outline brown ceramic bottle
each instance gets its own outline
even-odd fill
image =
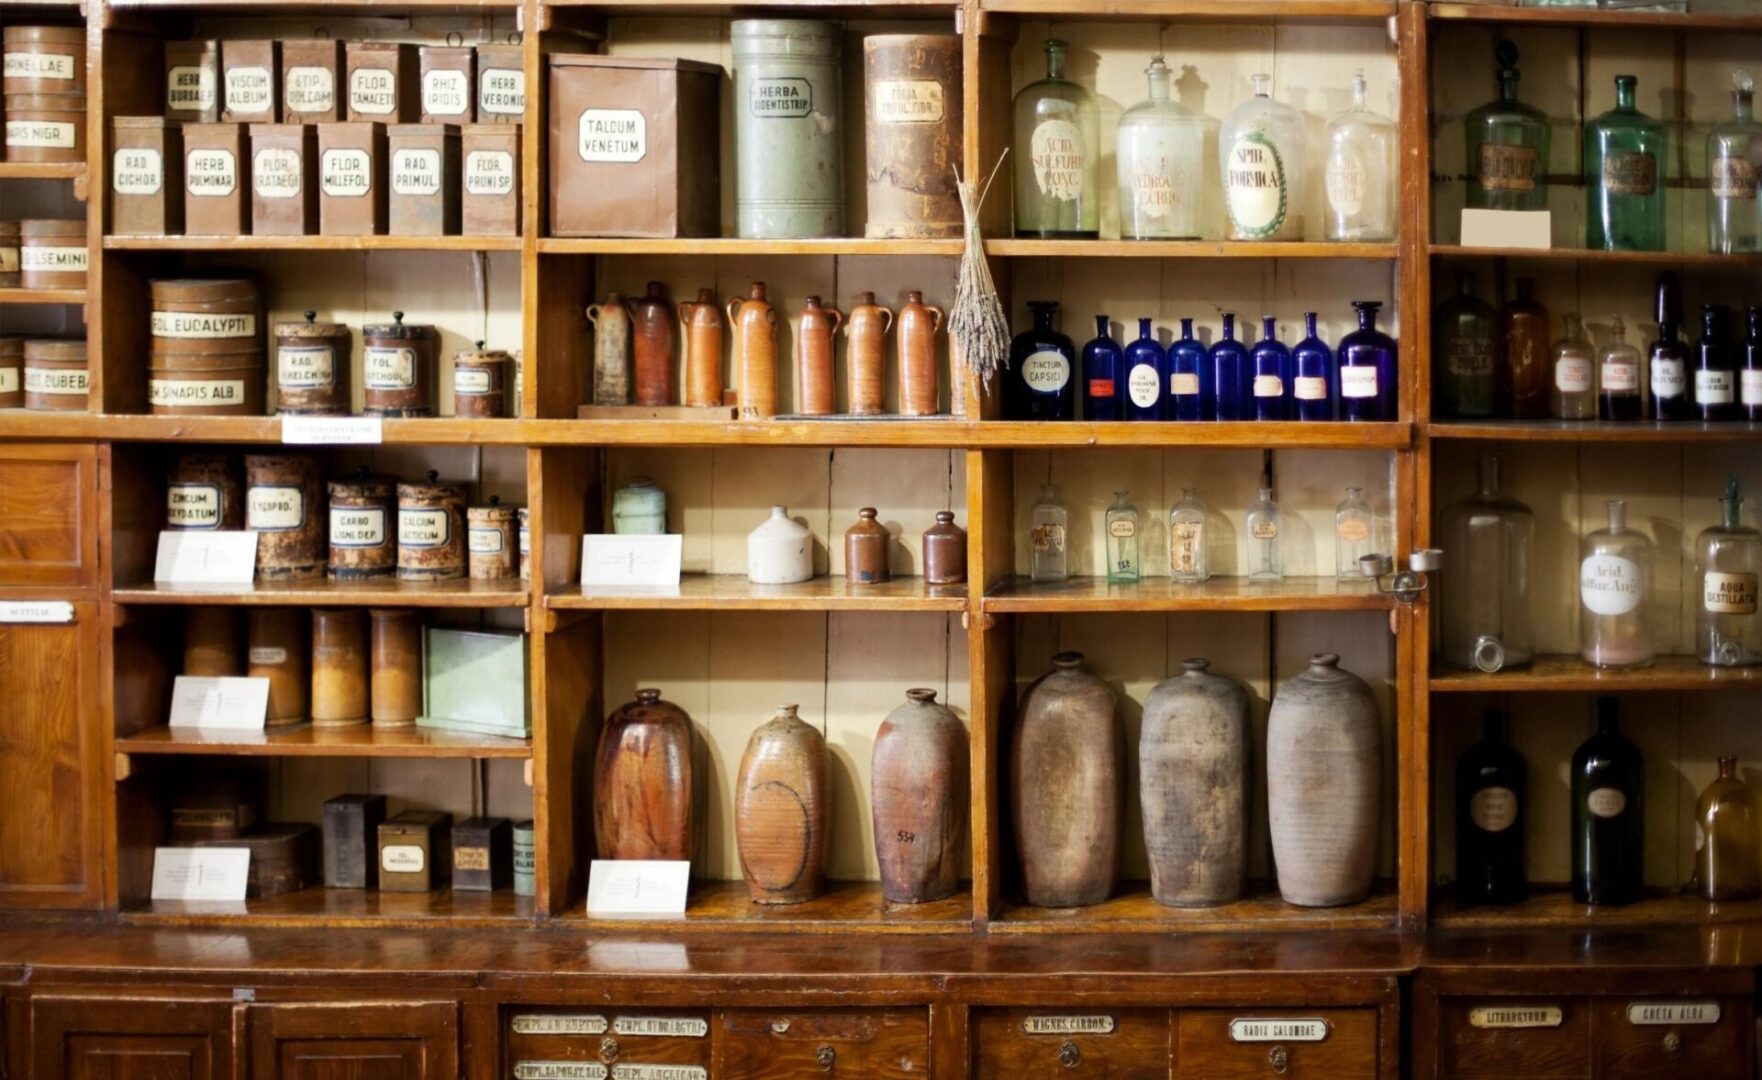
[[[802,415],[822,416],[834,413],[835,380],[833,358],[833,341],[836,330],[843,317],[837,308],[822,305],[820,296],[807,296],[796,334],[797,354],[797,412]]]
[[[848,339],[847,356],[847,380],[850,398],[849,412],[854,415],[874,415],[884,412],[884,348],[885,336],[892,324],[894,316],[889,308],[876,304],[873,292],[863,292],[847,318],[845,330]]]
[[[936,336],[944,316],[940,308],[922,303],[922,292],[910,291],[906,304],[900,308],[896,338],[898,357],[898,377],[900,381],[900,410],[902,415],[915,416],[935,415],[938,411],[938,388],[936,353]]]
[[[1074,907],[1101,903],[1111,894],[1117,877],[1122,787],[1122,734],[1113,690],[1100,679],[1082,669],[1083,654],[1064,651],[1053,658],[1054,670],[1034,682],[1023,695],[1010,765],[1012,816],[1027,903],[1047,907]]]
[[[968,806],[968,744],[966,730],[949,709],[936,703],[934,689],[908,689],[907,702],[892,710],[877,732],[871,760],[872,814],[875,846],[884,899],[898,903],[921,903],[949,897],[957,887]]]
[[[734,801],[734,826],[742,872],[752,901],[761,904],[801,903],[819,896],[823,888],[829,803],[827,754],[822,732],[799,719],[796,705],[784,705],[751,736],[740,765]]]
[[[926,583],[932,585],[945,585],[962,583],[966,580],[967,538],[965,531],[955,524],[953,512],[945,510],[936,512],[935,523],[922,534],[922,555],[923,573]]]
[[[677,334],[673,318],[673,308],[664,295],[662,282],[650,281],[645,295],[628,301],[632,324],[636,404],[647,406],[668,406],[674,402],[673,367]]]
[[[604,303],[589,305],[585,310],[587,320],[593,327],[593,404],[598,405],[627,405],[631,403],[630,344],[630,316],[621,293],[612,291],[607,293]]]
[[[892,538],[889,530],[877,521],[877,509],[863,508],[858,511],[858,521],[849,528],[845,535],[845,574],[847,582],[863,584],[882,583],[890,580],[888,551]]]
[[[679,317],[685,328],[685,381],[684,404],[693,407],[712,407],[722,405],[724,385],[722,367],[724,328],[721,308],[716,304],[713,289],[699,288],[696,302],[684,302],[679,305]]]
[[[734,356],[740,419],[767,419],[777,414],[776,331],[777,317],[772,305],[767,301],[764,282],[753,282],[747,298],[733,298],[728,302],[727,311],[734,330]]]
[[[639,689],[635,701],[623,705],[610,715],[599,737],[594,776],[594,829],[599,859],[691,860],[694,846],[694,797],[693,736],[690,718],[678,705],[662,700],[658,689]]]

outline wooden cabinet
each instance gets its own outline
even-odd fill
[[[338,1076],[358,1080],[458,1080],[458,1004],[451,1002],[421,1002],[417,1003],[273,1004],[250,1007],[248,1028],[249,1056],[252,1080],[332,1080]]]
[[[524,1005],[507,1007],[504,1029],[504,1066],[499,1075],[524,1080],[546,1080],[565,1071],[554,1067],[559,1064],[593,1063],[606,1067],[669,1066],[698,1072],[680,1072],[679,1077],[707,1077],[711,1059],[711,1028],[708,1010],[537,1007]]]
[[[1244,1080],[1267,1077],[1328,1080],[1370,1080],[1378,1075],[1377,1013],[1371,1009],[1321,1009],[1293,1008],[1274,1011],[1259,1009],[1189,1009],[1178,1012],[1175,1023],[1175,1075],[1183,1080]]]
[[[30,1003],[33,1080],[230,1080],[234,1077],[230,1002],[218,1001],[37,996]]]
[[[1747,1064],[1752,1031],[1748,1002],[1742,999],[1661,999],[1603,999],[1594,1004],[1592,1052],[1597,1077],[1694,1078],[1698,1080],[1747,1077],[1752,1074]]]
[[[1144,1080],[1170,1076],[1170,1021],[1167,1009],[1099,1008],[1047,1008],[1002,1008],[975,1010],[970,1025],[973,1041],[974,1075],[1030,1079],[1079,1076],[1121,1080]]]
[[[875,1080],[907,1080],[928,1075],[928,1013],[923,1008],[890,1008],[886,1009],[730,1010],[720,1013],[712,1075],[772,1080],[804,1080],[815,1077],[871,1078]]]
[[[94,444],[0,444],[0,563],[0,587],[68,587],[93,585],[97,566],[98,451]]]

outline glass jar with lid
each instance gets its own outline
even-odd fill
[[[1015,140],[1015,224],[1017,236],[1044,238],[1095,238],[1098,234],[1099,210],[1098,166],[1100,156],[1098,107],[1091,92],[1064,76],[1068,42],[1050,38],[1045,42],[1046,76],[1021,90],[1014,100]]]
[[[1393,240],[1396,234],[1396,201],[1393,184],[1396,171],[1397,130],[1392,121],[1369,108],[1367,100],[1367,78],[1363,69],[1355,70],[1352,85],[1352,106],[1329,121],[1323,179],[1326,210],[1326,237],[1331,241],[1376,242]]]
[[[1149,97],[1128,109],[1120,118],[1116,142],[1120,228],[1122,239],[1199,239],[1198,213],[1201,196],[1199,172],[1203,157],[1203,129],[1199,118],[1170,98],[1171,72],[1160,53],[1153,57],[1146,71]]]
[[[1301,112],[1272,98],[1272,76],[1255,73],[1251,78],[1255,94],[1228,113],[1219,134],[1221,178],[1226,210],[1227,238],[1235,240],[1293,241],[1303,239],[1306,183],[1305,124]]]

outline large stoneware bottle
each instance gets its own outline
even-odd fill
[[[763,904],[803,903],[818,896],[823,889],[829,802],[827,753],[822,732],[798,718],[796,705],[784,705],[751,736],[740,766],[735,794],[734,825],[742,873],[752,901]]]
[[[631,321],[624,297],[615,290],[607,294],[604,303],[589,305],[585,310],[587,319],[593,327],[594,347],[592,380],[594,405],[628,405],[631,401],[631,364],[630,355]]]
[[[1155,686],[1145,700],[1139,749],[1141,799],[1153,897],[1162,904],[1178,907],[1210,906],[1240,900],[1246,871],[1250,736],[1247,692],[1238,682],[1208,673],[1209,660],[1191,659],[1182,662],[1182,673]]]
[[[956,889],[968,807],[968,746],[965,728],[948,708],[937,703],[934,689],[908,689],[906,702],[893,710],[882,723],[873,748],[871,770],[874,839],[884,898],[895,903],[920,903],[949,897]]]
[[[1338,667],[1339,657],[1330,653],[1311,656],[1308,669],[1280,685],[1272,702],[1267,731],[1267,787],[1270,829],[1280,891],[1286,902],[1300,906],[1327,907],[1356,903],[1368,898],[1376,869],[1382,760],[1381,727],[1375,700],[1364,681]]]
[[[734,356],[740,419],[768,419],[777,413],[776,333],[777,315],[767,298],[764,282],[753,282],[747,298],[730,298],[726,309],[734,334]]]
[[[631,298],[627,301],[632,321],[632,345],[636,404],[646,406],[668,406],[674,403],[674,360],[677,344],[677,329],[674,322],[674,309],[665,296],[662,282],[650,281],[645,296]]]
[[[1023,697],[1011,762],[1012,813],[1027,902],[1043,907],[1073,907],[1099,903],[1109,897],[1117,876],[1122,784],[1122,733],[1115,694],[1106,683],[1082,669],[1083,654],[1065,651],[1053,657],[1054,670],[1033,683]]]
[[[694,781],[692,724],[687,714],[678,705],[662,700],[658,689],[639,689],[634,700],[610,714],[599,738],[594,777],[594,825],[598,856],[605,859],[690,860],[694,852]]]

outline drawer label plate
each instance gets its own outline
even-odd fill
[[[527,1035],[598,1035],[607,1031],[608,1023],[604,1016],[593,1014],[516,1014],[510,1022],[513,1033]]]
[[[1240,1043],[1279,1042],[1322,1042],[1329,1036],[1329,1023],[1323,1018],[1291,1018],[1262,1017],[1232,1019],[1229,1028],[1231,1040]]]
[[[700,1017],[646,1016],[619,1016],[613,1020],[613,1032],[618,1035],[633,1036],[693,1037],[698,1039],[708,1034],[708,1021]]]
[[[1708,1025],[1717,1023],[1721,1015],[1721,1007],[1716,1001],[1636,1001],[1627,1005],[1626,1014],[1628,1021],[1634,1025]]]
[[[1563,1020],[1562,1011],[1557,1005],[1506,1005],[1476,1007],[1470,1011],[1470,1026],[1485,1029],[1559,1027]]]
[[[513,1073],[515,1080],[605,1080],[609,1075],[607,1067],[599,1062],[561,1061],[532,1061],[522,1060],[515,1063]]]
[[[611,1076],[613,1080],[708,1080],[708,1072],[704,1067],[692,1065],[620,1063],[613,1066]]]
[[[1109,1015],[1035,1015],[1023,1017],[1022,1026],[1024,1033],[1034,1035],[1111,1034],[1115,1029],[1115,1019]]]

